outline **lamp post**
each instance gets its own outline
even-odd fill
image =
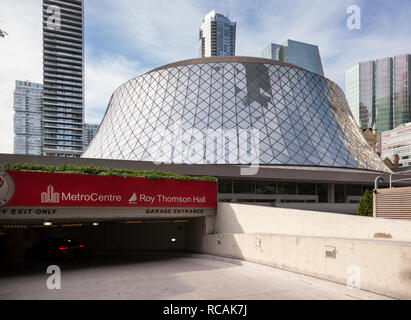
[[[377,176],[379,177],[376,177],[375,182],[375,186],[374,190],[376,193],[377,188],[378,190],[378,185],[379,183],[383,183],[384,181],[384,180],[381,176]]]

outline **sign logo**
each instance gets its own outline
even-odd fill
[[[60,198],[59,194],[54,192],[54,187],[51,185],[50,184],[46,192],[41,193],[41,203],[60,203]]]
[[[134,193],[129,200],[129,204],[137,204],[137,197],[136,193]]]
[[[2,206],[8,203],[12,198],[14,194],[15,188],[13,180],[10,175],[6,172],[2,171],[0,171],[0,206]]]

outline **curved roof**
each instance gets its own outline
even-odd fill
[[[189,59],[176,62],[164,65],[147,72],[148,73],[159,71],[165,69],[181,66],[196,64],[215,63],[258,63],[276,65],[285,66],[307,71],[307,72],[311,72],[299,66],[293,64],[277,61],[275,60],[256,57],[240,56],[218,56],[214,57],[210,57]]]
[[[82,157],[176,163],[194,163],[284,165],[321,166],[365,169],[391,172],[364,139],[353,118],[342,90],[333,82],[317,74],[293,65],[266,59],[249,57],[212,57],[181,61],[166,65],[148,72],[123,84],[114,92],[99,130]]]

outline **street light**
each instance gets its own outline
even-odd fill
[[[383,183],[384,181],[384,179],[380,176],[378,176],[375,180],[375,186],[374,190],[377,190],[378,189],[378,185],[379,183]]]

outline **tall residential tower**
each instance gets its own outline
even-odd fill
[[[84,40],[83,27],[84,9],[83,0],[43,0],[43,64],[44,86],[42,107],[43,151],[43,155],[70,157],[79,157],[83,150],[84,97],[83,89],[84,83],[84,55],[83,44]]]
[[[361,128],[375,128],[379,132],[383,132],[394,129],[403,124],[411,122],[411,74],[410,70],[411,62],[411,54],[405,54],[397,56],[379,59],[372,61],[362,62],[354,66],[346,72],[347,100],[354,117]]]
[[[83,146],[84,152],[93,139],[97,132],[99,127],[98,125],[88,124],[84,124],[83,127]]]
[[[17,79],[14,95],[14,131],[15,135],[14,140],[14,154],[33,155],[42,155],[41,122],[41,100],[43,85],[27,81],[18,81]]]
[[[235,56],[236,30],[236,22],[221,14],[212,11],[206,15],[200,28],[200,34],[199,38],[200,42],[200,57],[223,56]]]

